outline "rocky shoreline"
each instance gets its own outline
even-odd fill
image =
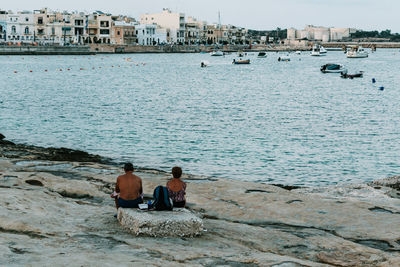
[[[188,176],[183,177],[188,184],[187,207],[202,217],[205,230],[201,236],[194,238],[165,238],[135,237],[124,230],[113,216],[116,212],[109,194],[113,189],[116,177],[122,172],[120,166],[109,159],[79,151],[62,148],[47,148],[13,144],[0,136],[0,266],[42,266],[54,265],[91,266],[95,265],[110,266],[130,266],[135,265],[158,266],[312,266],[400,266],[400,176],[376,181],[371,183],[312,188],[283,188],[278,186],[221,179],[206,179],[202,177]],[[139,170],[137,174],[143,178],[145,196],[150,197],[155,186],[165,184],[169,178],[169,174],[152,170]]]

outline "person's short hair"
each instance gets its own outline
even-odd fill
[[[125,163],[124,166],[124,170],[127,171],[133,171],[134,169],[133,164],[131,163]]]
[[[179,167],[176,166],[172,168],[172,174],[174,178],[180,178],[182,174],[182,169]]]

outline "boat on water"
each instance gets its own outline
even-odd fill
[[[322,46],[317,44],[313,46],[312,50],[310,55],[313,56],[325,56],[327,52],[327,50]]]
[[[213,51],[209,54],[212,56],[224,56],[224,52],[223,52],[219,50],[215,50],[217,51]]]
[[[250,64],[250,59],[244,59],[238,58],[240,59],[233,59],[232,65],[233,64]]]
[[[320,69],[321,72],[324,73],[342,73],[347,72],[347,68],[346,70],[343,65],[332,63],[327,63],[329,64],[322,65]]]
[[[289,62],[290,60],[290,56],[288,55],[284,56],[282,56],[278,58],[278,61]]]
[[[260,58],[266,58],[267,57],[267,53],[264,51],[262,51],[258,53],[257,57]]]
[[[207,67],[209,66],[209,62],[207,61],[202,61],[200,65],[202,68]]]
[[[342,72],[341,74],[341,78],[347,78],[351,79],[356,78],[361,78],[363,77],[363,73],[365,72],[361,71],[357,72],[359,73],[352,74],[348,74],[347,71],[346,72]]]
[[[350,50],[346,52],[347,58],[364,58],[368,57],[368,52],[366,52],[362,46],[352,46]]]
[[[300,55],[301,55],[301,51],[295,51],[295,54]]]

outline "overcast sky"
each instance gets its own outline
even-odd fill
[[[90,12],[96,10],[117,14],[130,15],[137,18],[143,13],[153,13],[160,12],[165,6],[173,11],[183,12],[187,16],[193,16],[199,19],[208,21],[209,23],[218,22],[218,10],[221,14],[221,23],[226,24],[232,24],[252,29],[269,29],[294,27],[300,29],[309,24],[321,26],[336,27],[352,27],[367,30],[381,30],[390,29],[394,32],[400,32],[400,20],[399,16],[400,6],[400,0],[336,0],[332,1],[326,0],[139,0],[65,0],[61,1],[55,0],[1,0],[0,9],[17,11],[38,9],[45,7],[55,10],[84,11]]]

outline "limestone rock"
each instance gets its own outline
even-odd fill
[[[140,235],[158,237],[163,237],[167,236],[174,237],[180,237],[187,236],[191,237],[199,235],[202,232],[203,224],[202,220],[186,209],[175,209],[172,211],[143,211],[136,209],[129,209],[119,208],[118,213],[118,219],[121,225],[136,235]]]

